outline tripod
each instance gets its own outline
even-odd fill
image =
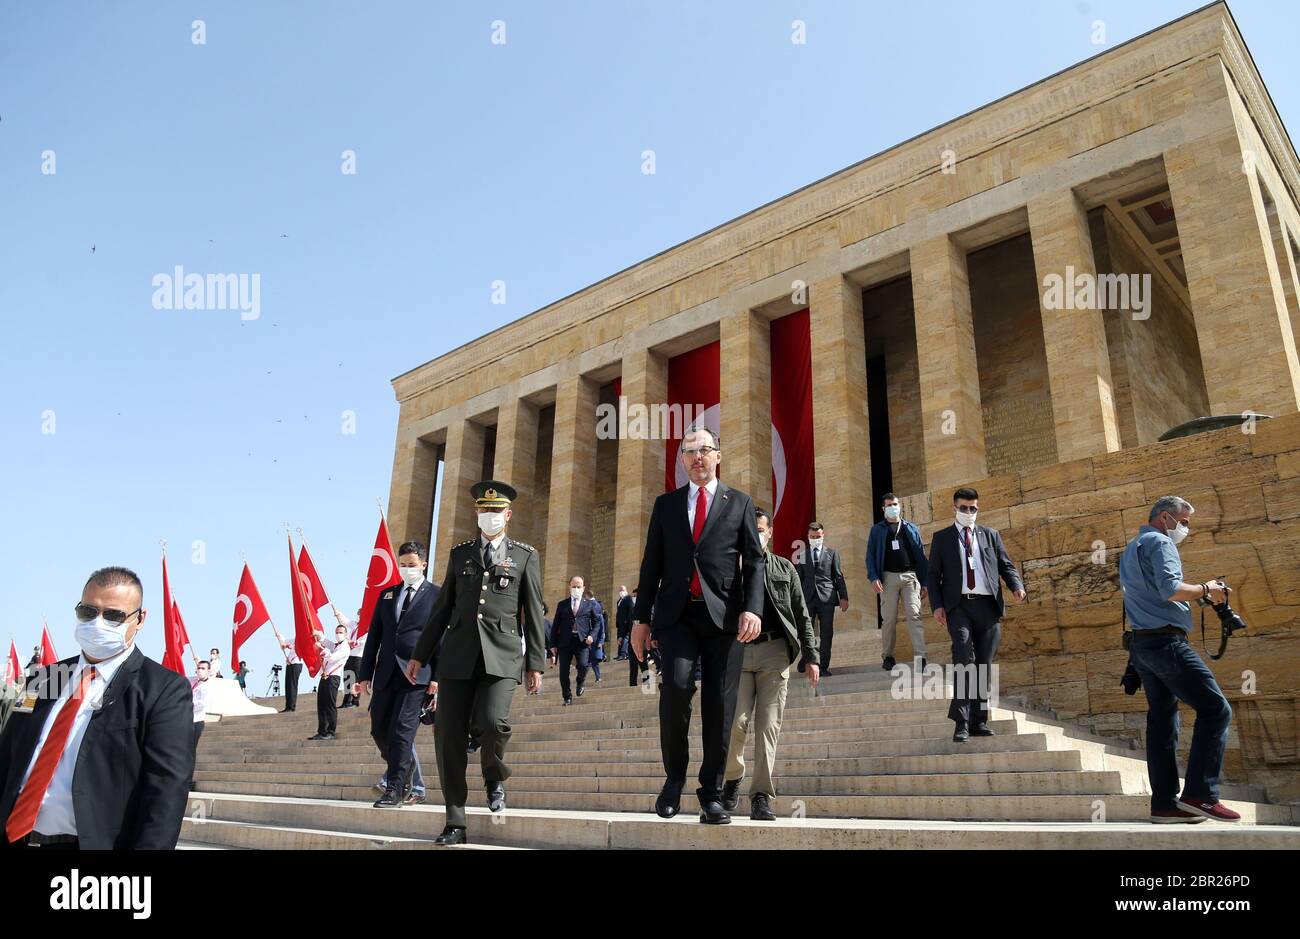
[[[272,677],[267,691],[264,697],[275,697],[279,696],[281,692],[280,683],[280,667],[274,666],[272,670]]]

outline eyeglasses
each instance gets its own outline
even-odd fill
[[[965,514],[972,514],[978,512],[978,506],[957,506],[955,511]]]
[[[79,623],[88,623],[102,615],[106,622],[121,625],[129,618],[141,612],[142,607],[130,613],[115,609],[102,609],[86,603],[78,603],[73,610]]]
[[[713,453],[718,452],[718,449],[710,446],[704,446],[706,447],[682,449],[681,453],[691,459],[694,459],[697,455],[706,457]]]

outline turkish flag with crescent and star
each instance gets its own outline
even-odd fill
[[[318,574],[304,541],[300,549],[298,561],[298,566],[306,596],[312,608],[317,610],[330,603],[323,584]]]
[[[247,563],[245,563],[241,574],[233,616],[232,643],[231,661],[238,669],[239,653],[242,644],[258,629],[270,620],[270,618]]]
[[[397,567],[395,554],[386,524],[386,520],[381,516],[377,535],[369,564],[362,604],[359,616],[356,633],[358,640],[367,634],[374,609],[381,593],[389,588],[402,583]]]
[[[43,627],[40,666],[47,666],[57,663],[59,660],[47,627]]]
[[[183,653],[183,645],[177,625],[176,607],[171,594],[165,554],[162,560],[163,583],[164,619],[163,630],[165,650],[161,665],[181,675],[186,675]]]
[[[11,647],[7,663],[6,680],[7,684],[18,685],[23,673],[21,663],[17,651],[15,643],[11,637]]]
[[[815,505],[815,454],[813,445],[811,347],[809,311],[805,309],[780,318],[770,323],[770,345],[774,364],[769,384],[771,397],[773,483],[769,493],[749,493],[759,507],[772,513],[772,551],[793,560],[801,557],[803,542]],[[668,360],[667,405],[691,409],[691,420],[720,433],[720,342],[716,341]],[[688,478],[679,458],[681,433],[666,441],[665,492],[687,485]],[[725,480],[725,440],[718,476]]]
[[[323,631],[320,621],[305,592],[303,578],[298,566],[292,547],[291,536],[288,541],[295,630],[294,648],[298,655],[306,666],[310,676],[315,677],[320,670],[322,662],[320,651],[317,647],[315,633]]]

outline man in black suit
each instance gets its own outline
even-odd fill
[[[949,631],[952,643],[952,661],[955,668],[954,695],[948,714],[955,724],[953,742],[964,742],[971,736],[993,736],[993,731],[987,727],[990,669],[1000,644],[1000,620],[1005,610],[1000,578],[1010,587],[1019,602],[1025,602],[1026,594],[1020,575],[1007,553],[997,529],[975,524],[978,507],[978,492],[965,486],[954,491],[955,524],[939,529],[933,536],[929,553],[928,596],[935,619]]]
[[[355,693],[359,696],[372,688],[370,708],[372,736],[387,764],[384,794],[374,803],[374,807],[397,807],[420,800],[412,789],[412,778],[416,773],[414,745],[425,695],[437,692],[432,662],[423,666],[412,683],[404,674],[440,590],[425,578],[428,556],[426,545],[412,541],[400,545],[398,563],[403,585],[385,590],[375,605],[367,633]]]
[[[575,574],[569,581],[569,596],[558,602],[552,626],[553,644],[550,648],[551,656],[558,658],[560,683],[564,706],[572,705],[569,673],[572,662],[577,661],[577,685],[576,692],[579,697],[584,694],[586,675],[591,663],[592,648],[599,634],[599,605],[594,599],[584,598],[584,578]]]
[[[0,819],[5,820],[3,844],[104,850],[173,849],[180,835],[193,765],[193,704],[188,680],[146,657],[133,643],[146,618],[141,581],[131,570],[110,566],[92,573],[76,606],[76,638],[82,654],[37,670],[0,738]]]
[[[627,588],[624,584],[620,588],[618,601],[616,607],[616,637],[617,641],[616,660],[628,659],[627,643],[630,635],[636,599],[628,594]]]
[[[738,694],[744,644],[759,636],[764,600],[765,557],[756,526],[755,508],[749,495],[720,483],[716,474],[720,453],[718,436],[707,428],[691,428],[681,443],[681,459],[690,481],[687,485],[657,498],[651,514],[640,574],[631,650],[643,661],[652,641],[660,648],[663,680],[660,691],[661,747],[667,779],[654,807],[661,817],[670,818],[678,814],[689,761],[688,734],[697,660],[701,660],[703,757],[697,793],[701,806],[701,822],[727,825],[731,818],[720,803],[728,749]]]
[[[819,671],[822,677],[829,677],[833,637],[833,624],[836,608],[847,612],[849,604],[847,588],[838,551],[824,545],[824,527],[818,520],[808,525],[808,539],[803,562],[798,567],[805,600],[819,635],[820,658]],[[798,671],[804,671],[804,664],[801,660]]]

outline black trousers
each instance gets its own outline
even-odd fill
[[[340,676],[326,677],[322,675],[318,683],[317,697],[318,729],[318,734],[334,734],[337,726],[337,695],[340,683]]]
[[[370,703],[371,735],[387,765],[385,776],[396,789],[400,785],[409,785],[408,778],[414,770],[414,744],[420,724],[419,716],[427,691],[427,684],[411,685],[402,675],[394,674],[384,688],[373,692]]]
[[[303,663],[298,662],[291,664],[287,664],[285,670],[285,683],[284,690],[286,711],[295,711],[298,695],[298,685]]]
[[[713,623],[703,602],[688,601],[680,622],[657,633],[662,669],[659,709],[662,754],[667,782],[684,786],[689,762],[689,729],[696,683],[695,675],[698,660],[701,672],[701,728],[703,752],[697,795],[702,803],[720,798],[738,695],[744,648],[733,633],[725,632]]]
[[[197,760],[197,750],[204,727],[205,722],[203,720],[193,721],[192,744],[192,749],[194,756],[192,763],[189,784],[191,792],[196,788],[194,778],[194,765]]]
[[[809,605],[811,617],[820,630],[819,639],[820,658],[819,667],[823,671],[829,668],[831,661],[832,648],[834,632],[833,623],[834,617],[838,604],[836,600],[823,602],[815,598]]]
[[[965,722],[972,726],[983,724],[988,718],[987,707],[989,683],[991,679],[990,667],[997,654],[1000,643],[1000,622],[996,604],[992,596],[982,596],[975,599],[962,599],[957,606],[947,612],[947,627],[952,643],[952,662],[954,666],[967,666],[954,672],[954,695],[949,710],[949,717],[955,722]]]
[[[342,706],[359,706],[359,695],[353,693],[356,683],[361,661],[361,656],[349,656],[345,663],[343,676],[344,680],[343,690],[344,694]]]
[[[561,640],[558,649],[559,679],[563,698],[567,700],[571,698],[570,679],[571,662],[577,661],[577,688],[583,689],[590,661],[591,647],[571,636]]]

